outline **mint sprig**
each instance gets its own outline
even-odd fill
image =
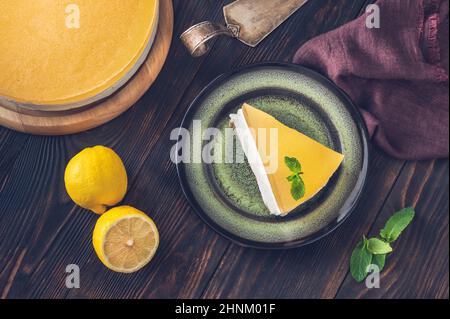
[[[374,255],[373,258],[372,263],[378,266],[380,273],[384,268],[387,254],[381,254],[379,255]]]
[[[368,240],[367,250],[368,249],[372,254],[377,255],[384,255],[392,252],[393,250],[390,244],[384,241],[377,238],[372,238]]]
[[[379,268],[381,272],[384,268],[387,255],[393,252],[391,244],[398,239],[401,234],[413,220],[415,213],[414,208],[405,208],[391,216],[384,227],[380,232],[381,239],[376,237],[368,239],[364,236],[353,251],[350,261],[350,271],[353,278],[359,282],[363,281],[366,277],[368,268],[371,264],[376,264]]]
[[[290,157],[285,156],[285,164],[293,174],[287,177],[287,179],[291,184],[291,194],[294,199],[298,200],[305,196],[306,188],[303,180],[301,176],[303,174],[301,165],[297,158]]]
[[[358,243],[352,254],[350,262],[350,270],[352,275],[355,280],[359,282],[363,281],[366,277],[368,268],[372,262],[373,256],[367,249],[368,241],[364,236],[362,241]]]
[[[385,227],[381,230],[380,235],[384,240],[390,243],[396,241],[401,234],[411,222],[414,217],[415,213],[413,208],[405,208],[398,212],[390,218],[387,222]]]

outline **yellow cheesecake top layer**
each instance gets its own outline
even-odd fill
[[[343,160],[344,156],[280,122],[272,116],[258,109],[247,104],[243,104],[242,111],[247,124],[258,147],[258,151],[264,165],[270,185],[280,211],[281,215],[285,215],[303,203],[315,196],[327,184],[329,180],[339,167]],[[305,194],[300,200],[295,200],[291,194],[291,184],[286,178],[293,174],[286,165],[284,160],[286,156],[296,158],[301,163],[303,173],[301,176],[305,185]],[[271,130],[275,129],[278,137],[275,142],[277,147],[275,149],[269,143],[274,143],[274,139],[270,138]],[[275,150],[276,154],[272,154],[271,148]],[[260,146],[266,143],[265,147]]]
[[[8,0],[2,0],[0,4],[0,96],[15,102],[38,105],[63,105],[90,99],[110,88],[130,72],[146,50],[157,26],[158,16],[158,0]]]

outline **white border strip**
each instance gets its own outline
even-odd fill
[[[280,216],[282,214],[272,190],[264,165],[258,151],[257,146],[243,113],[242,109],[239,109],[237,114],[230,114],[231,120],[235,127],[236,133],[253,172],[256,178],[261,195],[266,206],[269,210],[271,214]]]

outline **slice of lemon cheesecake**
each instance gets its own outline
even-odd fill
[[[264,202],[271,214],[283,216],[287,214],[316,195],[327,183],[342,163],[344,156],[280,122],[272,116],[245,103],[238,112],[230,115],[232,124],[253,172],[256,178],[261,195]]]

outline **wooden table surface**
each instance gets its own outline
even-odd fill
[[[117,119],[99,128],[80,134],[63,137],[45,137],[25,135],[0,127],[0,297],[5,298],[381,298],[449,298],[449,160],[410,162],[393,159],[373,147],[367,189],[355,213],[335,232],[314,244],[294,250],[270,251],[241,248],[218,235],[200,220],[189,206],[180,189],[175,167],[170,160],[169,151],[173,144],[169,137],[170,131],[179,125],[188,105],[205,85],[223,72],[240,66],[262,61],[290,61],[298,46],[312,37],[333,29],[357,17],[370,1],[364,0],[313,0],[254,50],[233,39],[219,39],[206,57],[194,59],[188,55],[177,38],[186,28],[205,19],[222,20],[221,7],[231,1],[219,0],[175,0],[175,34],[168,60],[156,83],[134,107]],[[91,237],[97,216],[74,205],[65,192],[63,174],[68,160],[83,148],[98,144],[114,148],[123,159],[129,174],[129,190],[123,203],[137,207],[152,216],[159,227],[161,238],[160,248],[154,260],[140,272],[130,275],[112,273],[101,264],[93,251]],[[351,251],[364,234],[375,235],[393,211],[410,205],[416,207],[416,219],[395,245],[395,253],[389,257],[381,279],[381,288],[370,290],[352,280],[348,270]],[[67,264],[78,264],[81,272],[81,288],[68,290],[65,285]]]

